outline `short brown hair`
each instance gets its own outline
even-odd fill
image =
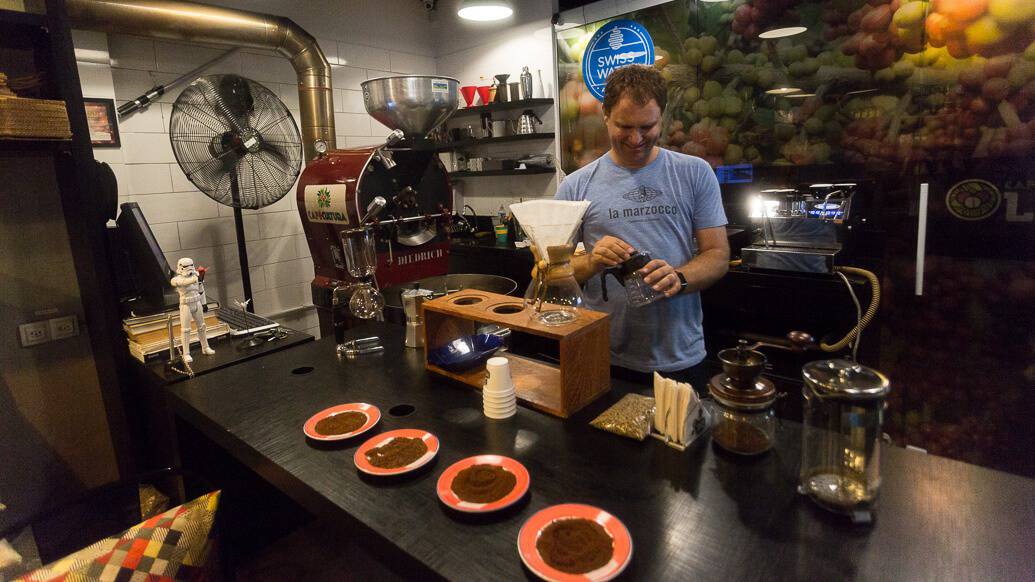
[[[667,91],[666,82],[659,70],[652,66],[642,65],[628,65],[614,70],[608,75],[604,92],[603,111],[606,116],[623,96],[628,96],[640,105],[647,105],[652,99],[657,102],[660,109],[664,111],[667,101]]]

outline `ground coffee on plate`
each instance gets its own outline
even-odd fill
[[[333,436],[345,434],[355,431],[365,424],[367,420],[367,416],[363,413],[352,411],[349,411],[330,416],[317,422],[315,426],[315,431],[319,434],[326,436]]]
[[[392,469],[405,466],[417,460],[427,452],[428,448],[424,441],[420,438],[395,437],[385,444],[367,451],[365,455],[370,464],[376,467],[387,469]]]
[[[540,555],[548,565],[565,573],[578,574],[588,573],[605,565],[611,560],[613,553],[613,540],[604,528],[595,521],[578,518],[556,520],[544,528],[536,542],[536,547]]]
[[[496,465],[484,464],[477,464],[462,470],[457,474],[451,484],[452,491],[463,501],[474,503],[490,503],[501,499],[513,490],[516,484],[516,477],[504,468]]]

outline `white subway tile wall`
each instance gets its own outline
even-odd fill
[[[244,296],[232,210],[209,199],[188,180],[176,163],[167,135],[172,105],[182,88],[168,92],[148,108],[120,121],[122,148],[95,149],[95,157],[112,165],[120,188],[119,203],[133,201],[139,204],[170,264],[185,255],[210,268],[206,282],[207,292],[225,303]],[[293,185],[281,200],[258,211],[245,210],[244,219],[250,274],[256,310],[296,329],[319,336],[318,318],[311,304],[312,262],[301,224]],[[224,46],[206,46],[130,36],[76,31],[74,37],[84,97],[114,98],[120,104],[136,98],[155,85],[168,82],[229,50]],[[364,113],[360,82],[390,73],[435,74],[436,64],[431,38],[423,45],[424,55],[390,50],[322,37],[319,42],[332,66],[338,145],[344,147],[376,143],[388,130]],[[299,123],[299,105],[295,72],[286,59],[269,51],[243,49],[210,69],[205,74],[237,73],[262,83],[279,96]]]

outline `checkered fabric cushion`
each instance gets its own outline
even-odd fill
[[[145,582],[200,581],[208,578],[208,560],[212,544],[211,533],[221,491],[215,491],[148,519],[117,536],[107,538],[18,579],[27,582]]]

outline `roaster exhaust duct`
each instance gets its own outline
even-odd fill
[[[282,17],[179,1],[153,0],[66,0],[66,6],[73,28],[174,40],[274,50],[289,59],[297,74],[304,159],[308,161],[319,155],[315,144],[319,141],[326,143],[328,149],[335,149],[334,113],[332,99],[331,71],[328,61],[314,38],[290,19]]]

